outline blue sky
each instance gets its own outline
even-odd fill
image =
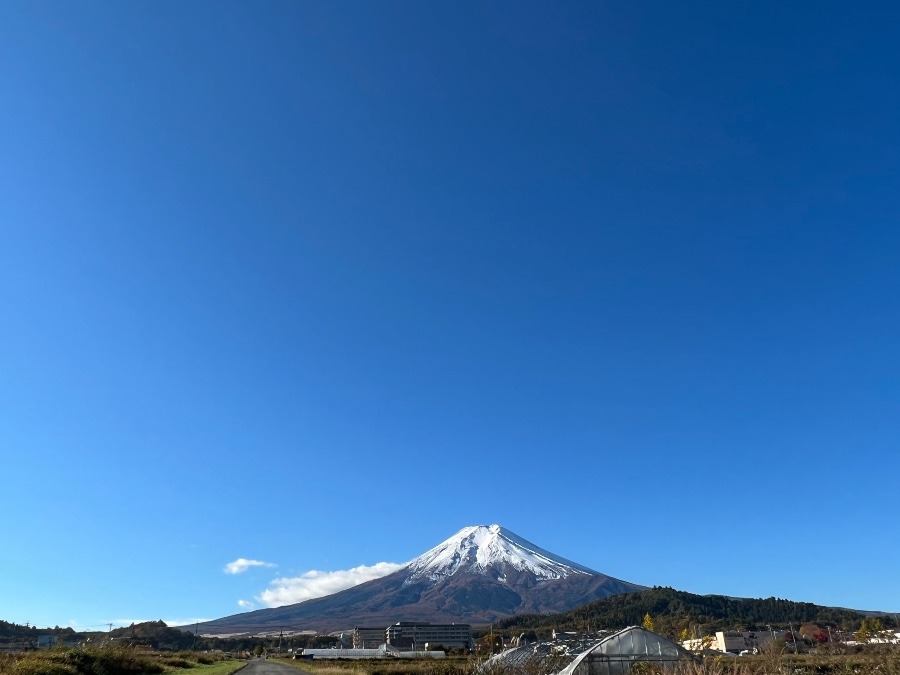
[[[0,448],[5,542],[0,548],[0,619],[101,629],[108,621],[212,619],[267,604],[283,588],[319,590],[369,573],[358,566],[405,562],[467,525],[497,523],[569,559],[630,581],[693,591],[900,611],[896,573],[899,454],[900,140],[896,4],[890,3],[374,3],[6,3],[0,6]]]

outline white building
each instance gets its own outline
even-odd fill
[[[780,638],[784,638],[787,631],[777,631],[764,630],[760,631],[720,631],[712,635],[701,638],[684,641],[681,645],[690,651],[700,651],[708,649],[736,654],[746,651],[752,652]]]

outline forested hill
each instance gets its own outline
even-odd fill
[[[133,623],[129,626],[112,630],[109,636],[115,639],[120,639],[132,644],[141,644],[157,649],[169,649],[174,650],[191,648],[196,642],[196,638],[190,633],[168,626],[162,620],[139,623]]]
[[[56,636],[60,639],[70,639],[80,634],[76,633],[72,628],[61,628],[57,626],[53,628],[38,628],[37,626],[23,625],[0,620],[0,639],[37,639],[38,636],[44,634],[51,634]]]
[[[493,624],[500,629],[546,631],[617,629],[631,625],[641,625],[645,615],[650,614],[657,632],[677,637],[684,630],[693,635],[697,629],[705,635],[713,631],[738,629],[749,630],[765,629],[769,625],[786,628],[789,624],[814,623],[825,624],[854,630],[864,617],[863,613],[845,609],[824,607],[809,603],[795,602],[776,598],[756,599],[734,598],[716,595],[702,596],[663,587],[656,587],[641,592],[618,595],[593,602],[563,613],[548,615],[518,615]]]

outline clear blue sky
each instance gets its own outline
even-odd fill
[[[629,581],[693,591],[899,611],[897,528],[900,422],[900,92],[897,3],[222,2],[0,3],[0,510],[0,619],[91,628],[127,620],[217,618],[255,604],[274,579],[408,560],[467,525],[496,522],[560,555]],[[240,557],[271,564],[228,575],[222,568]]]

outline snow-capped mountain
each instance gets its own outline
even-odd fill
[[[467,527],[411,561],[397,572],[327,596],[292,605],[238,614],[199,625],[200,633],[207,634],[257,632],[276,629],[329,631],[364,626],[385,626],[402,620],[483,624],[520,613],[546,613],[561,612],[597,599],[645,588],[611,577],[553,554],[498,525]]]
[[[424,579],[436,581],[449,577],[466,568],[489,574],[491,569],[500,571],[508,567],[520,572],[529,572],[538,580],[565,578],[572,574],[582,574],[595,575],[599,573],[553,554],[520,537],[497,524],[487,526],[472,526],[464,528],[456,534],[407,564],[409,571],[405,585]]]

